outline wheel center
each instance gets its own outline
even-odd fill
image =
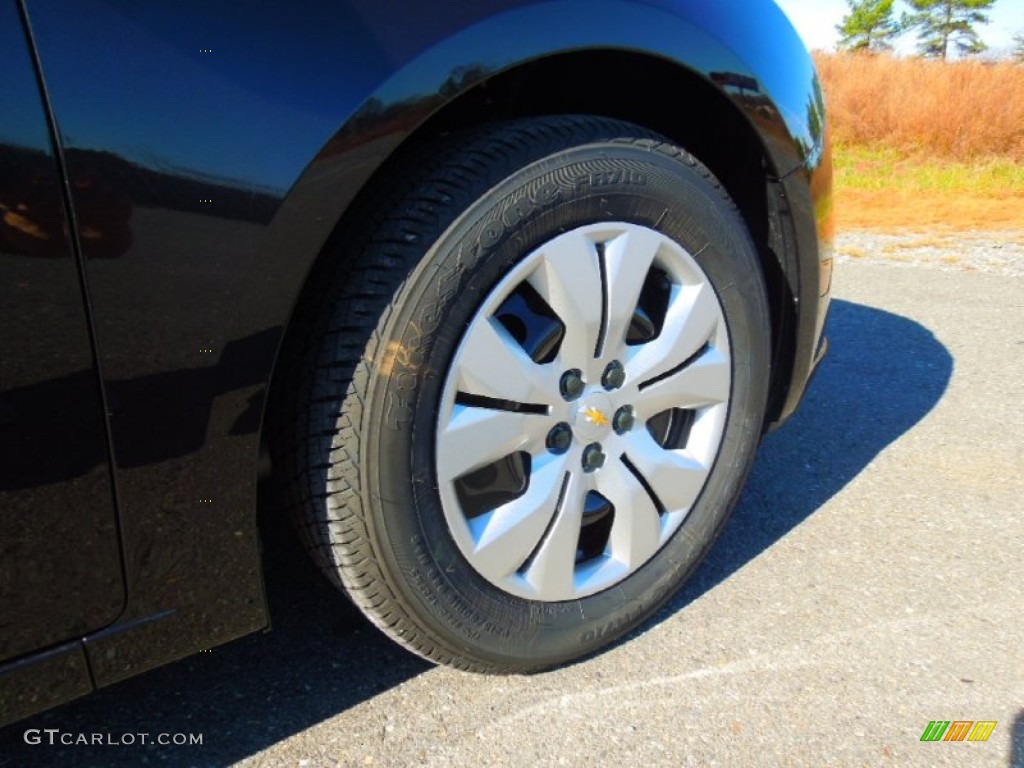
[[[587,442],[601,439],[611,431],[611,424],[614,413],[614,407],[610,397],[602,392],[594,392],[585,396],[578,401],[573,418],[573,430],[581,439]]]

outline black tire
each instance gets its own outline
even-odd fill
[[[764,284],[755,250],[734,205],[708,170],[684,150],[638,126],[601,118],[569,115],[496,124],[442,140],[419,156],[426,158],[380,185],[327,253],[328,264],[304,298],[285,349],[283,399],[275,417],[274,462],[290,489],[290,508],[302,536],[320,566],[376,625],[405,647],[435,662],[480,672],[534,671],[588,654],[634,628],[676,592],[713,543],[738,498],[761,435],[769,377],[769,321]],[[714,289],[724,315],[732,357],[731,390],[718,454],[701,493],[680,526],[651,559],[613,587],[578,599],[542,602],[511,594],[480,575],[460,552],[442,512],[435,472],[434,438],[445,377],[463,333],[485,296],[515,264],[540,243],[574,227],[610,220],[631,222],[660,232],[692,253]]]

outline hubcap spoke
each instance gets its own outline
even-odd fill
[[[662,331],[657,338],[650,342],[636,347],[626,362],[627,375],[631,381],[641,384],[679,366],[700,350],[703,345],[709,341],[716,330],[721,313],[714,290],[706,283],[674,289]]]
[[[567,458],[558,457],[531,471],[529,487],[524,495],[499,507],[491,512],[471,521],[470,526],[474,541],[473,564],[482,575],[491,580],[501,580],[515,574],[536,548],[556,512],[566,473]]]
[[[624,348],[627,333],[638,304],[643,286],[663,239],[657,232],[643,228],[631,228],[625,233],[607,242],[605,246],[605,256],[608,291],[607,312],[607,331],[604,344],[604,358],[618,357]]]
[[[615,507],[615,515],[610,536],[611,553],[613,557],[631,569],[640,566],[654,554],[660,545],[661,526],[659,513],[647,492],[633,474],[620,461],[614,460],[596,477],[597,490]]]
[[[723,403],[728,399],[730,388],[730,362],[718,348],[710,348],[690,364],[643,389],[635,396],[638,417],[644,420],[670,408],[693,409]]]
[[[683,450],[667,450],[658,445],[646,430],[636,430],[630,440],[626,456],[653,491],[668,513],[687,512],[701,491],[709,469]]]
[[[572,595],[574,591],[575,557],[579,536],[585,497],[589,484],[582,472],[572,472],[568,477],[556,515],[548,534],[537,551],[525,574],[527,580],[537,592],[538,599],[559,600]]]
[[[558,397],[558,385],[554,367],[537,365],[503,327],[488,317],[472,326],[458,357],[458,389],[465,393],[518,403],[536,404],[549,403]]]
[[[547,420],[543,416],[482,408],[462,406],[456,406],[449,424],[439,434],[437,456],[439,477],[444,480],[453,480],[475,469],[492,463],[514,452],[522,450],[532,453],[542,443]]]
[[[560,368],[585,370],[592,359],[600,331],[602,308],[601,302],[602,288],[597,248],[594,242],[577,230],[560,236],[543,247],[539,252],[541,258],[538,268],[530,275],[529,282],[546,301],[562,322],[566,330],[558,354]]]

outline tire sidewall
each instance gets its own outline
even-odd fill
[[[473,648],[471,654],[492,665],[545,666],[590,652],[637,625],[673,594],[711,546],[737,499],[759,441],[769,379],[768,318],[761,274],[751,240],[731,203],[698,165],[646,147],[606,142],[568,150],[526,167],[483,195],[461,214],[455,215],[403,286],[373,350],[363,433],[367,436],[361,469],[369,506],[368,525],[382,568],[403,600],[442,629],[440,640],[454,649]],[[437,488],[434,455],[438,413],[445,379],[464,330],[490,291],[515,264],[552,237],[577,227],[607,221],[620,221],[654,228],[686,249],[703,269],[720,300],[728,328],[732,361],[732,391],[721,446],[702,493],[680,527],[652,559],[614,587],[581,599],[550,603],[527,600],[504,592],[479,575],[463,557],[447,527]]]

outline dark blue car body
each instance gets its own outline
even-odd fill
[[[13,721],[132,675],[268,626],[255,507],[263,407],[292,310],[315,263],[362,189],[400,153],[407,157],[424,138],[485,121],[544,114],[601,114],[643,125],[686,147],[712,169],[737,203],[765,263],[773,321],[773,369],[768,422],[780,423],[792,413],[821,354],[831,275],[831,173],[822,97],[812,62],[790,24],[771,0],[489,0],[424,2],[156,3],[92,0],[68,3],[27,0],[0,5],[0,438],[6,458],[0,473],[0,723]]]

